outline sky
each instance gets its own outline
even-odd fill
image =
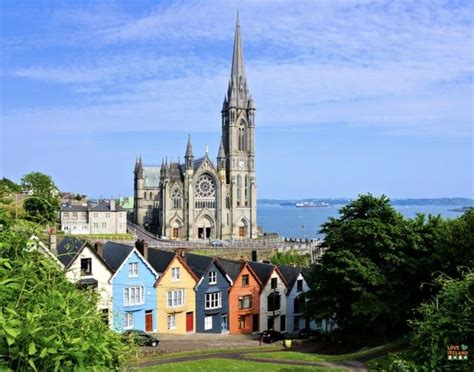
[[[17,181],[27,172],[38,171],[51,175],[61,191],[79,192],[94,197],[115,197],[133,194],[133,166],[140,154],[145,164],[160,164],[163,157],[176,160],[184,156],[187,138],[191,134],[195,156],[203,155],[208,144],[210,157],[216,158],[220,137],[220,113],[230,74],[236,12],[239,8],[247,78],[256,106],[256,154],[257,190],[259,198],[353,197],[360,193],[385,194],[393,198],[474,197],[473,98],[473,1],[359,1],[315,0],[81,1],[3,0],[1,6],[1,141],[0,176]]]

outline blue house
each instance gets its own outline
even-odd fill
[[[112,305],[113,328],[117,331],[121,332],[128,329],[133,329],[142,330],[148,332],[153,332],[157,330],[156,295],[156,291],[154,287],[158,274],[138,250],[134,247],[111,242],[107,242],[104,246],[103,251],[103,256],[104,260],[114,271],[114,275],[109,279],[112,287]]]
[[[229,288],[232,284],[232,281],[220,264],[212,257],[190,254],[184,256],[184,260],[188,266],[194,273],[199,280],[195,287],[196,295],[196,332],[201,333],[226,333],[229,329],[229,300],[228,298]]]

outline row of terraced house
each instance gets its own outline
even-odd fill
[[[316,325],[304,317],[304,293],[309,290],[307,279],[307,269],[241,260],[232,260],[187,253],[183,250],[172,252],[147,247],[146,243],[139,241],[133,246],[111,242],[91,244],[83,240],[66,237],[56,247],[57,257],[64,267],[67,277],[79,287],[94,288],[100,296],[99,308],[112,328],[119,332],[129,329],[136,329],[150,332],[183,334],[196,332],[207,333],[251,334],[269,329],[290,333]]]

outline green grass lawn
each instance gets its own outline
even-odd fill
[[[312,371],[329,372],[348,371],[345,369],[337,369],[313,367],[301,366],[282,365],[267,363],[259,363],[240,360],[224,359],[215,358],[217,359],[208,359],[196,361],[178,363],[166,364],[144,368],[143,370],[148,372],[169,371],[177,372],[184,371],[194,372],[195,371],[207,371],[205,372],[215,371],[283,371],[287,372],[292,371]]]
[[[133,236],[130,234],[87,234],[85,235],[70,235],[72,236],[83,239],[104,239],[123,240],[133,240]]]
[[[314,362],[336,362],[350,360],[354,360],[359,358],[365,356],[382,351],[388,350],[402,344],[402,341],[397,341],[371,348],[362,349],[354,353],[335,355],[330,355],[306,353],[299,352],[285,351],[262,353],[256,353],[246,354],[246,356],[265,359],[272,359],[295,360]]]

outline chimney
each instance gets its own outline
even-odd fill
[[[50,229],[49,240],[49,247],[51,252],[56,256],[58,256],[57,245],[57,239],[56,230],[54,227]]]
[[[148,243],[146,241],[142,240],[143,249],[143,253],[142,254],[146,261],[147,260],[148,262]]]
[[[135,243],[135,248],[139,251],[142,256],[144,256],[144,240],[137,239],[137,241]]]
[[[184,260],[186,260],[186,248],[177,248],[175,251],[178,255],[180,257]]]
[[[103,257],[104,245],[102,242],[98,241],[94,244],[94,247],[97,254],[101,257]]]
[[[111,211],[115,211],[115,206],[116,202],[115,199],[110,199],[110,209]]]

